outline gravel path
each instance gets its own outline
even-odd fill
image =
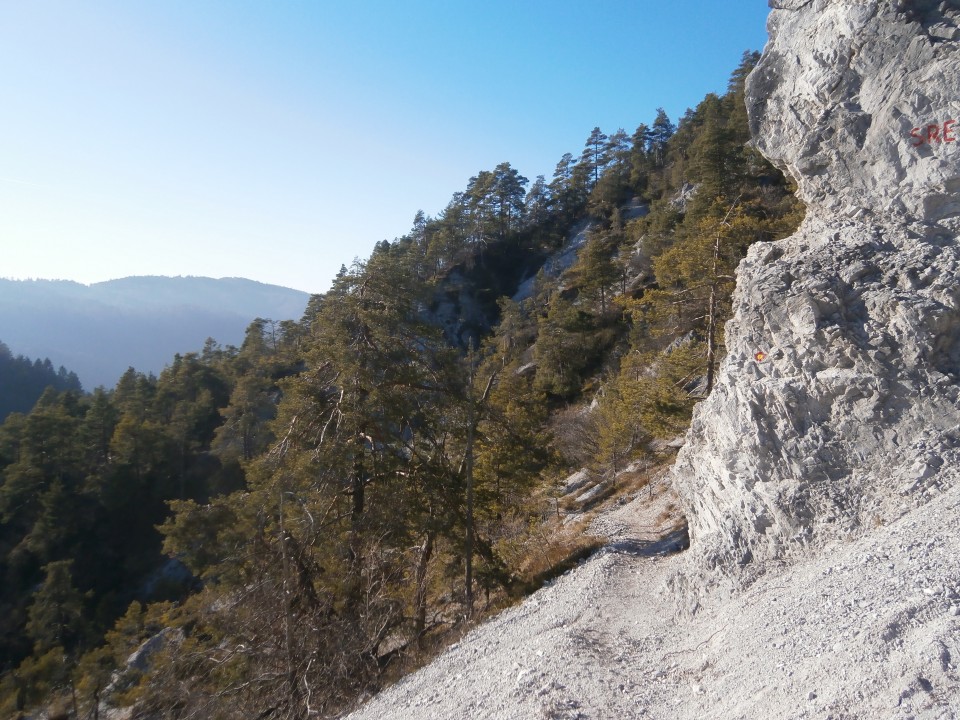
[[[954,488],[896,522],[787,569],[771,570],[741,596],[704,609],[692,620],[677,620],[666,580],[682,566],[681,533],[671,533],[673,494],[660,479],[650,500],[646,494],[597,520],[594,527],[612,535],[611,543],[583,564],[468,634],[431,664],[375,697],[351,719],[554,718],[950,718],[960,717],[960,532],[960,488]]]

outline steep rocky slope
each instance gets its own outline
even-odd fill
[[[473,633],[431,665],[371,701],[356,717],[487,718],[789,718],[955,718],[960,716],[960,533],[960,248],[960,135],[953,120],[960,117],[960,7],[954,2],[867,0],[773,0],[769,44],[749,83],[748,108],[759,148],[796,179],[809,213],[799,232],[784,241],[754,246],[739,268],[733,318],[727,328],[728,353],[711,396],[698,406],[690,433],[668,480],[680,495],[692,538],[689,551],[674,555],[642,532],[662,508],[641,498],[623,509],[641,520],[593,559]]]
[[[727,326],[728,354],[712,396],[697,408],[687,447],[681,454],[674,476],[690,521],[693,549],[689,571],[676,580],[692,610],[705,590],[744,585],[768,564],[885,524],[956,483],[960,440],[960,252],[956,240],[960,154],[953,118],[960,117],[960,47],[943,37],[959,18],[951,3],[829,2],[777,2],[769,20],[770,41],[748,84],[748,110],[759,149],[793,176],[808,207],[807,220],[794,236],[771,245],[755,245],[739,268],[733,320]]]

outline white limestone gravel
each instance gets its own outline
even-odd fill
[[[619,529],[609,545],[579,567],[478,628],[428,666],[381,693],[352,715],[352,719],[551,718],[956,718],[960,713],[960,540],[955,519],[960,516],[960,489],[954,488],[888,526],[879,527],[854,542],[835,544],[814,558],[765,575],[738,597],[704,607],[691,619],[674,617],[675,600],[664,583],[680,562],[678,533],[663,535],[674,518],[667,510],[674,499],[664,480],[658,482],[652,501],[643,496],[603,518],[603,525]]]

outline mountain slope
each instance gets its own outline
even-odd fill
[[[690,619],[673,619],[673,596],[663,592],[664,582],[685,563],[666,532],[672,493],[667,482],[659,482],[652,503],[645,494],[603,520],[619,517],[628,530],[587,562],[467,635],[431,664],[381,693],[352,715],[350,720],[383,720],[471,718],[489,720],[637,718],[687,720],[706,718],[952,718],[960,715],[960,679],[955,668],[960,651],[958,596],[948,597],[958,578],[954,559],[960,550],[960,539],[952,529],[960,509],[958,488],[859,541],[840,545],[830,557],[809,559],[753,585],[747,592]]]
[[[0,336],[13,352],[33,357],[49,357],[54,365],[64,365],[77,373],[86,388],[103,385],[111,388],[130,365],[144,372],[158,373],[176,353],[199,351],[209,336],[223,344],[240,345],[246,327],[256,316],[279,320],[300,319],[309,296],[303,292],[238,278],[162,277],[133,277],[87,285],[65,281],[24,281],[0,280]]]
[[[958,113],[960,10],[956,3],[831,0],[774,0],[770,42],[748,85],[748,105],[759,148],[796,178],[809,215],[798,232],[783,241],[754,245],[737,272],[737,289],[726,339],[728,352],[711,395],[699,406],[671,477],[689,523],[692,547],[682,554],[654,561],[621,542],[467,637],[433,664],[372,700],[355,718],[591,718],[596,717],[711,718],[960,718],[960,568],[956,563],[960,514],[960,309],[955,135],[950,130]],[[633,509],[644,518],[653,517],[636,499]]]

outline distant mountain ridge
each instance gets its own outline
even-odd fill
[[[14,353],[34,357],[49,357],[55,366],[64,365],[79,376],[86,390],[102,385],[110,388],[130,365],[140,371],[158,373],[176,354],[201,350],[209,336],[222,345],[240,345],[247,325],[258,316],[278,320],[301,318],[309,298],[309,293],[241,278],[135,276],[88,285],[64,280],[0,280],[0,338]]]

